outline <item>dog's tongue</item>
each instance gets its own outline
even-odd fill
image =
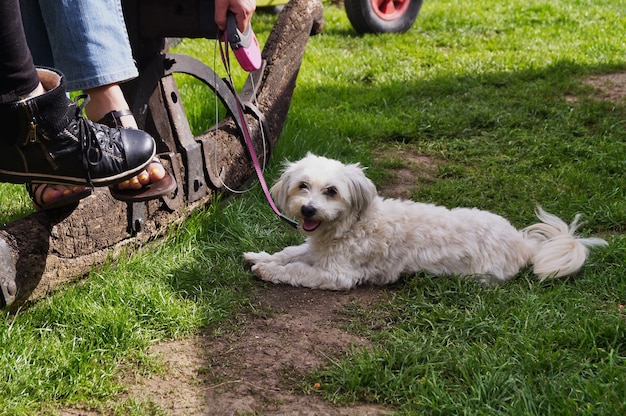
[[[316,221],[308,219],[304,219],[302,223],[302,227],[304,231],[310,232],[315,230],[320,224],[318,221]]]

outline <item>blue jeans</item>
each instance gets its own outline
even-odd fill
[[[121,0],[20,0],[21,8],[28,44],[36,66],[56,67],[65,75],[70,91],[83,90],[121,82],[137,77],[138,73],[132,53],[121,6]]]

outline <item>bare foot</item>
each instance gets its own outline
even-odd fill
[[[141,189],[143,186],[160,181],[165,177],[166,172],[163,166],[158,159],[155,159],[155,162],[151,163],[146,170],[142,172],[138,175],[120,183],[116,185],[119,190],[126,190],[130,189],[134,190]]]
[[[77,202],[77,197],[82,198],[89,196],[91,188],[71,185],[49,184],[34,184],[30,186],[30,193],[33,204],[36,210],[45,210],[52,206],[57,207],[64,206],[63,201],[67,200],[68,205]]]

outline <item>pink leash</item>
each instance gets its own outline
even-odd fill
[[[235,89],[230,70],[229,47],[226,33],[223,38],[218,38],[220,49],[221,58],[229,78],[230,84],[237,105],[238,115],[239,118],[248,151],[251,157],[257,176],[267,200],[274,213],[294,228],[298,228],[298,223],[282,214],[275,204],[272,198],[263,175],[262,169],[255,151],[253,143],[250,135],[249,128],[244,115],[243,106]],[[222,39],[224,40],[224,47],[222,44]]]

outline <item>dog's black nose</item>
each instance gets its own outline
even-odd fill
[[[301,211],[302,215],[306,218],[310,218],[314,216],[315,215],[317,210],[316,209],[315,207],[309,205],[305,205],[301,207]]]

